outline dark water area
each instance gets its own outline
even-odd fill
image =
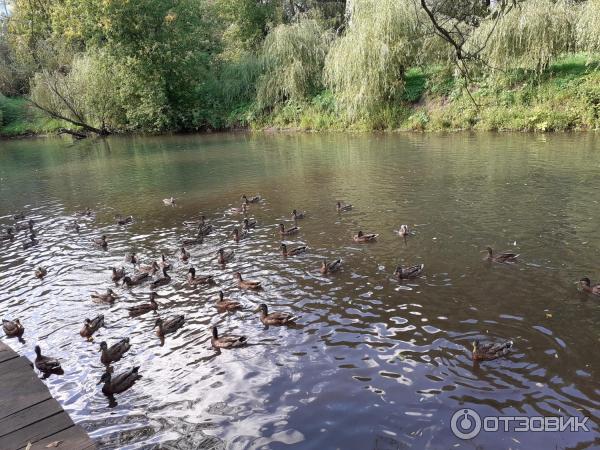
[[[0,241],[0,318],[20,317],[26,328],[25,342],[7,341],[16,351],[33,359],[36,342],[47,353],[61,358],[65,374],[46,381],[53,395],[103,449],[171,448],[434,449],[600,448],[600,299],[578,291],[575,282],[584,276],[600,282],[600,136],[590,133],[545,135],[504,134],[268,135],[228,134],[158,137],[119,137],[73,143],[57,139],[0,142],[0,229],[14,224],[12,215],[22,210],[35,221],[40,245],[22,250],[27,233],[20,231],[14,241]],[[149,298],[149,284],[127,289],[111,283],[109,266],[126,266],[124,255],[134,250],[145,263],[165,253],[173,265],[171,284],[158,288],[161,318],[183,313],[187,324],[161,345],[153,330],[155,314],[130,319],[126,308]],[[456,438],[449,427],[453,413],[467,407],[484,416],[587,416],[590,431],[553,433],[483,432],[469,442]],[[143,378],[130,390],[117,396],[118,405],[111,408],[97,384],[103,371],[97,344],[105,339],[110,344],[129,335],[133,348],[115,367],[116,373],[138,364]],[[470,360],[472,340],[514,340],[514,346],[508,357],[476,365]],[[263,196],[263,202],[249,207],[248,215],[259,222],[248,238],[235,244],[228,236],[244,217],[230,212],[243,194]],[[215,230],[202,245],[190,247],[190,262],[179,262],[176,252],[183,238],[193,237],[193,230],[182,223],[204,214]],[[276,224],[292,225],[291,210],[307,211],[298,234],[285,239],[289,246],[308,245],[307,254],[283,259]],[[301,316],[297,328],[264,327],[254,311],[260,303]],[[217,354],[210,346],[210,326],[216,325],[222,333],[245,334],[254,345]],[[521,253],[519,264],[491,264],[482,260],[485,246]],[[83,319],[104,313],[107,326],[89,343],[78,335]],[[222,315],[213,305],[219,290],[247,306],[244,311]],[[425,263],[423,276],[401,283],[392,276],[395,266]],[[216,286],[189,287],[184,279],[189,267],[215,277]],[[234,271],[263,282],[263,292],[241,291],[233,282]],[[121,296],[112,306],[93,303],[89,293],[111,287]],[[342,271],[323,277],[318,271],[322,259],[343,258]],[[68,232],[64,226],[87,206],[97,214],[80,220],[80,233]],[[381,234],[374,244],[355,244],[351,237],[359,230]],[[221,268],[214,255],[221,246],[235,251],[235,260]],[[393,231],[408,223],[415,232],[405,242]],[[118,213],[136,218],[132,225],[117,226],[112,216]],[[334,207],[337,199],[355,205],[352,211],[338,215]],[[91,239],[106,234],[108,251],[92,247]],[[50,269],[44,280],[35,279],[32,272],[40,265]],[[176,197],[176,207],[163,206],[162,198]]]

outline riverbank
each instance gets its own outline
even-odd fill
[[[338,113],[334,96],[328,91],[321,92],[309,101],[300,103],[288,103],[267,112],[258,110],[256,104],[249,104],[233,113],[215,113],[214,123],[220,123],[223,130],[246,128],[255,130],[280,129],[303,131],[448,131],[465,130],[538,132],[592,130],[600,130],[600,60],[591,61],[584,55],[575,55],[558,61],[540,76],[518,70],[493,77],[483,77],[468,84],[468,89],[450,73],[438,68],[412,69],[405,75],[405,88],[397,103],[382,108],[365,119],[349,121]],[[34,108],[24,99],[0,97],[0,137],[13,137],[54,134],[70,124],[49,118]]]

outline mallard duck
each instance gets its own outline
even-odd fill
[[[293,220],[297,220],[304,219],[306,215],[306,213],[304,212],[299,212],[295,209],[294,210],[293,208],[292,215]]]
[[[265,325],[293,325],[298,318],[289,313],[285,312],[275,312],[269,313],[268,308],[266,304],[260,304],[257,310],[261,312],[260,321]]]
[[[295,256],[306,252],[307,250],[307,246],[302,246],[289,250],[287,249],[287,245],[283,243],[282,242],[281,247],[282,253],[284,257],[291,256]]]
[[[248,233],[245,231],[244,230],[241,234],[238,228],[237,227],[233,229],[232,236],[232,237],[235,242],[239,242],[239,241],[248,237]]]
[[[116,283],[122,279],[125,275],[125,270],[123,267],[119,268],[112,267],[112,271],[111,280]]]
[[[36,358],[34,362],[37,369],[46,376],[53,374],[63,374],[64,372],[61,367],[60,362],[57,358],[50,357],[42,355],[39,345],[36,345],[35,348]]]
[[[198,226],[198,235],[201,236],[206,236],[210,234],[213,230],[213,226],[211,224],[207,224],[205,221],[205,217],[203,214],[200,219],[200,222]]]
[[[80,226],[77,220],[73,219],[71,222],[65,225],[65,230],[70,231],[80,232]]]
[[[10,227],[6,229],[6,231],[2,234],[0,234],[0,240],[13,240],[15,236],[14,233],[14,231],[12,227]]]
[[[4,332],[7,337],[14,337],[21,338],[24,333],[24,327],[21,323],[19,318],[12,320],[3,319],[2,323]]]
[[[139,265],[138,270],[139,272],[148,274],[153,275],[158,271],[160,270],[160,268],[157,262],[155,261],[154,261],[150,264]]]
[[[375,241],[379,235],[380,234],[366,234],[359,230],[357,234],[353,236],[354,243],[355,242],[360,243],[364,243],[371,242]]]
[[[249,220],[248,218],[244,218],[243,223],[243,229],[245,230],[249,230],[255,228],[257,224],[257,221],[255,220]]]
[[[140,272],[132,276],[124,276],[123,278],[122,285],[124,285],[128,287],[136,286],[141,284],[147,281],[150,281],[150,274],[146,272]]]
[[[256,196],[248,198],[245,194],[241,197],[245,205],[246,204],[255,203],[259,203],[261,199],[261,197],[260,196]]]
[[[394,276],[399,279],[408,279],[415,278],[419,277],[422,273],[424,269],[424,264],[418,264],[406,268],[400,267],[402,266],[397,266],[394,272]]]
[[[120,215],[116,215],[115,217],[116,221],[117,224],[122,226],[125,225],[133,223],[133,217],[131,216],[124,217]]]
[[[13,219],[16,220],[21,220],[25,219],[26,216],[24,212],[20,212],[14,215],[13,214]]]
[[[189,260],[191,256],[189,252],[188,253],[184,247],[181,247],[180,252],[179,258],[182,262],[186,262]]]
[[[129,307],[128,306],[129,315],[132,317],[136,317],[147,313],[148,312],[152,311],[156,312],[159,306],[155,299],[159,296],[156,292],[151,292],[150,299],[148,303],[143,303]]]
[[[583,291],[591,294],[600,296],[600,284],[597,284],[593,286],[591,284],[591,280],[587,277],[583,277],[579,282],[580,287]]]
[[[325,275],[328,274],[336,272],[340,270],[342,263],[342,259],[338,259],[327,264],[326,260],[323,260],[321,265],[320,272],[320,273]]]
[[[157,318],[154,327],[158,327],[156,333],[160,338],[164,338],[165,335],[174,333],[185,324],[185,319],[183,315],[177,315],[164,320],[161,318]]]
[[[29,230],[33,230],[34,220],[32,219],[27,220],[29,221],[24,222],[20,222],[15,225],[15,230],[18,231]]]
[[[110,371],[105,371],[97,385],[104,383],[102,391],[107,397],[111,397],[115,394],[119,394],[127,390],[133,386],[137,380],[141,379],[142,377],[138,372],[139,366],[131,368],[127,371],[113,377]]]
[[[166,198],[162,200],[164,204],[164,205],[171,206],[175,206],[176,202],[176,199],[173,197],[169,197],[171,198]]]
[[[182,244],[185,246],[191,246],[203,244],[203,238],[200,234],[197,238],[187,238],[182,240]]]
[[[487,246],[485,252],[489,253],[486,258],[486,259],[490,261],[501,263],[508,263],[517,262],[519,255],[514,253],[509,252],[505,252],[499,253],[494,255],[492,247]]]
[[[212,326],[212,331],[211,344],[213,348],[222,349],[228,349],[240,347],[247,345],[247,340],[246,336],[236,335],[227,335],[219,336],[218,331],[216,326]]]
[[[38,244],[38,241],[32,233],[29,237],[30,239],[30,240],[23,243],[23,249],[28,249]]]
[[[99,238],[92,239],[95,246],[102,248],[106,250],[106,249],[108,245],[107,241],[107,237],[104,235],[103,235]]]
[[[234,257],[234,253],[233,251],[229,251],[225,252],[226,251],[222,248],[220,249],[219,249],[217,253],[218,257],[218,264],[223,265],[227,264],[226,263],[231,261]]]
[[[399,229],[398,231],[398,235],[401,237],[405,237],[410,235],[411,233],[411,231],[408,225],[402,224]]]
[[[48,272],[46,268],[40,266],[40,267],[37,268],[34,273],[36,278],[41,279],[42,279],[46,276]]]
[[[164,268],[170,269],[171,268],[171,264],[170,263],[166,258],[166,257],[163,252],[161,255],[161,259],[158,262],[159,267]]]
[[[76,213],[77,216],[92,216],[94,213],[92,209],[88,207],[87,208],[83,210]]]
[[[95,332],[101,327],[105,326],[104,319],[104,315],[99,315],[93,319],[85,318],[83,326],[80,331],[80,336],[86,338],[90,340]]]
[[[339,200],[336,204],[336,208],[338,212],[344,212],[352,210],[352,205],[350,204],[342,204]]]
[[[162,271],[164,275],[160,278],[156,280],[151,283],[151,288],[155,288],[169,284],[171,282],[171,278],[168,274],[168,267],[164,267]]]
[[[187,280],[188,284],[194,286],[192,285],[208,284],[212,284],[214,281],[212,275],[204,275],[196,276],[196,272],[194,267],[190,267],[188,271]]]
[[[101,294],[97,292],[94,292],[90,295],[93,301],[97,303],[105,303],[112,304],[118,297],[118,295],[113,292],[112,289],[108,288],[105,294]]]
[[[242,309],[242,304],[239,302],[228,298],[224,298],[224,293],[221,291],[219,291],[219,298],[216,300],[215,305],[219,311],[233,311],[237,310]]]
[[[472,357],[473,361],[488,361],[493,360],[506,355],[513,346],[513,341],[508,341],[501,343],[496,343],[480,344],[478,340],[476,340],[471,344],[473,345],[472,352]]]
[[[299,232],[299,227],[295,226],[292,227],[286,230],[284,224],[280,222],[279,227],[279,231],[280,235],[284,236],[288,236]]]
[[[130,341],[129,337],[126,337],[109,347],[105,341],[101,341],[100,346],[101,358],[100,356],[101,363],[107,366],[112,363],[121,360],[125,353],[131,348]]]
[[[247,204],[243,202],[240,208],[231,207],[229,211],[234,214],[246,214],[247,212]]]
[[[245,289],[256,290],[261,289],[261,282],[259,281],[243,280],[240,272],[236,272],[234,275],[234,278],[237,282],[239,288]]]
[[[124,260],[126,263],[130,263],[134,265],[138,264],[138,259],[136,255],[136,253],[132,252],[126,254]]]

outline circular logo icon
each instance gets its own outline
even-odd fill
[[[478,435],[481,429],[482,424],[481,419],[477,412],[471,409],[467,408],[456,411],[451,418],[451,428],[454,435],[459,438],[464,440],[468,440],[472,439]]]

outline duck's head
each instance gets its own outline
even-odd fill
[[[106,235],[102,235],[101,238],[101,240],[106,241],[107,237]]]
[[[338,200],[336,204],[337,208],[341,208],[341,202],[339,201]]]
[[[246,226],[247,224],[248,226],[249,220],[248,218],[244,218],[243,222]]]
[[[220,255],[223,255],[224,254],[224,250],[225,249],[221,248],[216,252]]]
[[[590,287],[591,283],[591,280],[587,277],[582,277],[584,278],[580,279],[579,283],[587,287]]]
[[[29,219],[28,222],[28,224],[29,228],[33,228],[34,223],[35,223],[33,219]]]
[[[130,277],[129,276],[125,276],[122,281],[123,286],[124,285],[128,285],[132,283],[132,281]]]
[[[161,318],[157,318],[155,322],[155,323],[154,327],[156,328],[157,327],[161,327],[163,323],[163,319]]]
[[[493,249],[489,246],[487,246],[484,251],[485,252],[487,252],[489,256],[492,256],[493,254]]]
[[[287,247],[285,243],[282,243],[280,246],[280,247],[283,251],[287,251]]]
[[[479,347],[479,340],[474,340],[472,343],[472,349],[473,353],[477,352],[477,351]]]
[[[162,262],[166,262],[166,257],[164,253],[163,254],[162,252],[161,257]]]
[[[235,228],[234,229],[232,233],[233,235],[234,236],[236,237],[239,236],[239,231],[237,227]]]
[[[14,232],[13,228],[12,227],[8,227],[6,231],[6,232],[8,235],[12,235]]]
[[[41,355],[41,350],[39,346],[40,345],[36,345],[34,349],[35,352],[38,357],[42,356]]]
[[[107,289],[107,294],[112,296],[116,296],[115,295],[114,291],[110,288]]]
[[[294,209],[293,208],[292,215],[296,216],[297,215],[297,211],[298,210]]]
[[[102,351],[107,350],[108,348],[107,343],[104,341],[102,341],[99,346],[101,352]]]
[[[398,265],[395,270],[394,273],[394,274],[398,274],[402,272],[402,266]]]
[[[102,374],[100,381],[96,384],[98,385],[104,383],[110,383],[111,379],[111,375],[109,371],[107,371]]]
[[[196,272],[194,267],[190,267],[188,271],[188,273],[193,279],[195,276]]]
[[[20,319],[16,318],[15,320],[14,318],[14,322],[18,325],[20,326],[21,324]]]
[[[219,291],[219,299],[222,301],[224,297],[224,295],[223,291]]]
[[[358,237],[362,237],[364,234],[360,229],[357,234]]]
[[[213,326],[212,329],[212,334],[213,338],[218,339],[218,331],[216,326]]]
[[[263,315],[268,315],[268,308],[266,304],[263,303],[259,305],[256,311],[258,312],[258,311],[262,312]]]
[[[284,231],[285,229],[284,224],[282,223],[280,223],[279,226],[280,231]]]
[[[241,281],[242,280],[242,276],[240,272],[235,272],[234,274],[234,278]]]

